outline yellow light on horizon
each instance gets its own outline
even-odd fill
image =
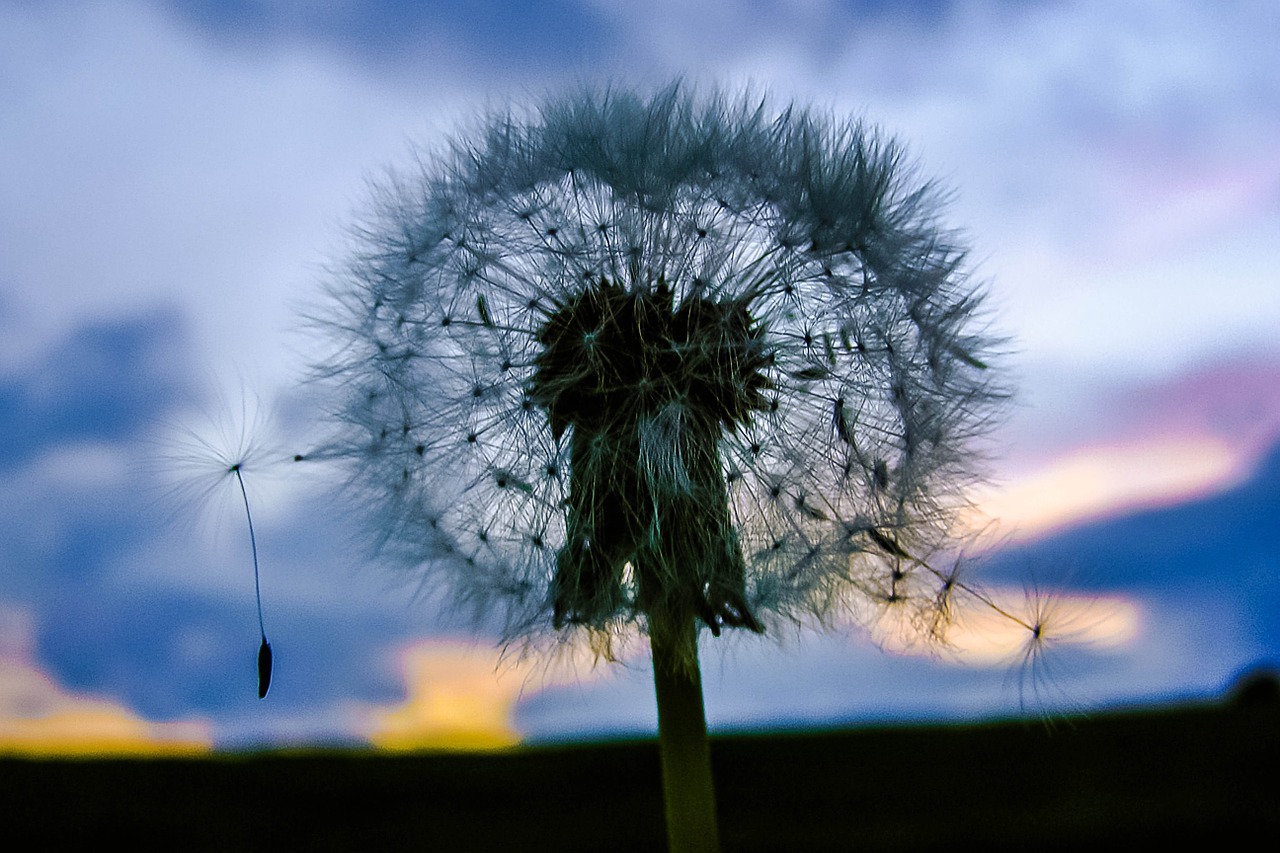
[[[519,679],[499,679],[496,654],[485,654],[475,647],[460,643],[417,644],[403,653],[402,666],[408,695],[402,704],[368,711],[368,738],[375,747],[395,751],[426,749],[476,750],[507,748],[519,742],[519,735],[513,724],[514,707],[519,695]]]
[[[200,720],[158,723],[146,720],[115,701],[70,693],[64,690],[47,675],[27,663],[0,659],[0,755],[40,758],[69,757],[154,757],[203,755],[212,751],[211,726]]]
[[[514,723],[515,706],[523,696],[558,685],[599,677],[600,669],[593,666],[594,656],[590,649],[567,648],[564,655],[546,657],[541,663],[530,657],[504,661],[499,650],[459,640],[423,640],[401,651],[400,663],[408,695],[403,702],[392,705],[366,708],[361,711],[363,733],[376,748],[394,751],[437,750],[488,750],[510,748],[520,743],[521,735]]]

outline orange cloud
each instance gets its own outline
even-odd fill
[[[201,721],[158,723],[145,720],[123,706],[110,700],[74,694],[64,690],[49,677],[28,663],[0,658],[0,754],[33,757],[149,756],[202,754],[212,750],[211,726]]]
[[[518,700],[548,687],[594,677],[603,669],[586,665],[591,653],[583,649],[540,664],[527,657],[503,661],[500,650],[459,640],[424,640],[400,652],[400,665],[408,692],[404,701],[395,705],[365,708],[358,712],[362,733],[377,748],[395,751],[424,750],[482,750],[507,748],[516,745],[522,738],[513,721]]]
[[[1216,437],[1168,437],[1122,446],[1098,446],[1079,449],[1040,468],[1015,477],[1002,487],[988,489],[975,495],[978,512],[970,519],[976,528],[981,518],[994,519],[1001,534],[1027,539],[1065,525],[1123,510],[1165,505],[1212,492],[1238,479],[1247,467],[1248,454]]]

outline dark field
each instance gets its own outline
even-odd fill
[[[1265,849],[1280,831],[1280,704],[1267,703],[1108,715],[1085,719],[959,727],[884,728],[797,734],[721,736],[712,741],[725,851],[1073,848],[1096,842],[1156,841],[1221,845],[1263,833]],[[499,754],[386,757],[355,753],[255,754],[202,759],[59,761],[0,760],[0,819],[12,849],[109,849],[114,842],[180,850],[453,850],[576,851],[661,850],[664,842],[657,749],[654,741],[531,748]]]

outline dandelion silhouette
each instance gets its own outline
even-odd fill
[[[239,426],[235,428],[224,418],[210,420],[211,435],[202,435],[189,429],[181,431],[176,440],[167,443],[161,458],[161,470],[173,479],[172,497],[181,505],[207,503],[222,492],[228,479],[234,479],[246,521],[253,567],[256,608],[260,639],[256,660],[258,697],[265,698],[270,688],[273,664],[273,652],[266,635],[262,603],[258,546],[244,473],[250,468],[257,470],[270,454],[251,433],[262,426],[257,417],[250,417],[248,400],[241,402]]]
[[[339,391],[340,436],[330,451],[351,460],[353,485],[383,547],[442,583],[482,618],[500,618],[508,640],[583,633],[608,656],[613,640],[633,628],[648,634],[653,653],[671,848],[714,849],[718,845],[697,654],[698,628],[768,633],[792,624],[895,611],[927,634],[941,634],[958,594],[981,594],[929,560],[947,546],[973,470],[972,439],[986,430],[1005,395],[986,364],[996,343],[980,325],[981,293],[962,272],[963,249],[937,222],[938,192],[914,180],[898,146],[867,127],[792,106],[772,114],[767,102],[695,94],[675,84],[650,97],[618,89],[551,100],[527,116],[497,115],[438,158],[423,158],[421,174],[389,182],[351,260],[331,284],[335,305],[323,323],[341,348],[325,369]]]

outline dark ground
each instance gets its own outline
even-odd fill
[[[1265,695],[1261,701],[1055,721],[956,727],[880,728],[830,732],[716,737],[712,747],[725,851],[806,851],[944,849],[1074,849],[1099,843],[1171,842],[1222,847],[1262,832],[1266,848],[1280,834],[1280,701]],[[272,850],[583,851],[662,850],[664,840],[656,743],[641,741],[536,748],[497,754],[392,757],[349,752],[227,755],[209,759],[50,761],[0,759],[0,825],[8,849],[110,849],[114,843],[180,850]]]

